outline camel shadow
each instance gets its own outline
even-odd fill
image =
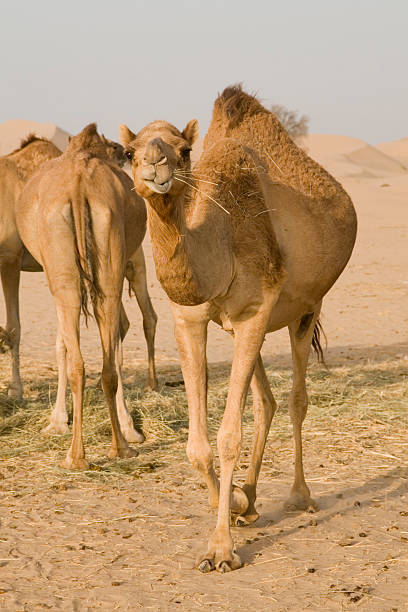
[[[354,487],[345,488],[335,493],[323,494],[316,499],[321,512],[309,516],[314,516],[319,525],[327,524],[336,516],[347,516],[354,512],[359,512],[372,503],[373,494],[379,503],[408,493],[408,468],[402,467],[396,467],[384,474],[376,476],[365,483]],[[261,553],[269,549],[277,542],[299,531],[299,528],[307,528],[309,522],[305,517],[305,513],[300,511],[292,512],[286,512],[282,507],[272,510],[266,510],[257,522],[250,526],[245,528],[249,530],[260,529],[272,524],[276,526],[289,517],[303,517],[303,524],[280,529],[278,533],[257,538],[253,543],[247,544],[238,551],[243,562],[250,563]],[[398,486],[390,491],[390,487],[398,482]],[[332,508],[332,512],[323,512]]]

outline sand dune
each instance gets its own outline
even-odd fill
[[[388,155],[399,161],[404,167],[408,169],[408,136],[391,142],[382,143],[376,146],[379,150]]]
[[[58,147],[64,151],[68,143],[69,133],[55,125],[51,123],[44,123],[26,120],[10,120],[0,125],[0,155],[5,155],[19,147],[21,140],[25,138],[28,134],[33,133],[38,136],[44,137],[49,139]]]
[[[407,172],[401,165],[400,161],[381,150],[366,143],[359,139],[345,136],[322,134],[310,134],[304,139],[303,144],[309,155],[335,176],[339,178],[378,178],[398,174],[403,174]]]

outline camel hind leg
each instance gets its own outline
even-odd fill
[[[123,341],[129,328],[129,322],[122,303],[121,305],[120,312],[119,339],[116,351],[116,365],[118,380],[118,386],[116,396],[117,411],[121,430],[127,442],[136,443],[142,443],[145,439],[143,432],[137,430],[134,425],[133,420],[127,408],[123,390],[122,370],[123,360]]]
[[[66,348],[67,354],[67,374],[71,389],[73,400],[73,432],[71,445],[68,451],[65,459],[61,464],[62,467],[68,469],[86,469],[88,464],[85,458],[85,454],[82,433],[83,398],[84,384],[84,364],[80,348],[79,335],[80,303],[78,299],[76,304],[72,304],[73,292],[66,291],[60,292],[55,297],[59,333]]]
[[[66,408],[66,396],[67,374],[67,351],[61,331],[58,325],[56,344],[56,352],[58,371],[58,381],[56,402],[50,416],[50,423],[42,431],[42,433],[51,435],[64,434],[68,433],[68,414]]]
[[[119,354],[120,299],[115,297],[105,297],[94,303],[94,311],[99,330],[101,340],[103,356],[102,381],[102,386],[108,406],[112,427],[112,443],[109,457],[130,457],[138,454],[134,450],[130,448],[121,430],[118,417],[116,398],[116,394],[118,389],[118,376],[116,367]]]
[[[17,399],[21,399],[23,394],[23,390],[20,373],[20,362],[19,358],[20,336],[19,297],[20,265],[20,260],[19,258],[11,262],[6,262],[1,265],[1,278],[5,301],[7,318],[6,327],[7,337],[11,339],[11,347],[10,351],[11,355],[12,372],[11,381],[8,388],[8,395],[12,398]]]
[[[321,303],[316,306],[307,329],[298,334],[303,318],[295,321],[288,326],[290,335],[293,369],[293,383],[289,401],[289,411],[293,429],[295,452],[295,474],[294,481],[289,498],[285,503],[285,508],[290,510],[297,509],[311,511],[317,510],[317,505],[311,497],[310,492],[305,480],[303,465],[302,435],[301,431],[303,422],[306,416],[308,403],[305,380],[307,365],[315,327],[320,313]]]
[[[155,368],[155,360],[154,356],[155,350],[154,345],[157,320],[157,316],[152,305],[148,291],[147,284],[145,259],[141,245],[126,266],[126,277],[128,280],[131,288],[134,292],[143,317],[143,328],[148,350],[148,386],[153,390],[158,389],[158,383]]]
[[[252,455],[245,482],[242,488],[248,498],[249,504],[247,509],[243,514],[236,516],[235,523],[238,527],[250,524],[258,519],[259,515],[255,508],[256,494],[256,487],[261,467],[264,450],[272,419],[276,410],[276,402],[271,391],[262,360],[261,356],[259,353],[254,369],[254,373],[251,382],[251,388],[253,399],[254,425],[254,438]]]

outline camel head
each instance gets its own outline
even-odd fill
[[[105,148],[105,156],[120,167],[123,167],[127,160],[125,153],[124,148],[121,144],[106,138],[102,133],[101,140]]]
[[[191,167],[190,152],[193,144],[198,136],[198,122],[194,118],[186,126],[182,132],[172,125],[164,121],[156,121],[149,124],[136,135],[124,125],[120,126],[120,138],[125,150],[125,154],[131,163],[136,191],[144,198],[149,199],[155,193],[177,195],[187,187],[185,182]]]

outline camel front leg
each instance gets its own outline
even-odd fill
[[[207,551],[200,561],[198,566],[201,571],[206,572],[216,569],[221,572],[226,572],[241,567],[241,561],[235,550],[230,530],[231,497],[233,472],[240,453],[242,434],[242,414],[250,381],[253,374],[255,364],[263,342],[267,326],[269,310],[263,311],[254,316],[243,317],[234,325],[234,351],[228,395],[224,414],[217,438],[217,442],[220,460],[220,489],[217,526],[209,541]]]
[[[189,307],[181,306],[171,303],[175,324],[175,333],[186,391],[189,411],[189,432],[186,452],[190,462],[202,475],[207,485],[209,493],[209,503],[214,508],[218,506],[219,486],[213,463],[213,454],[208,437],[207,422],[207,362],[206,357],[207,329],[209,321],[208,308],[206,304],[201,306]]]
[[[56,402],[50,416],[50,423],[42,431],[42,433],[51,435],[64,434],[68,433],[68,414],[66,408],[67,365],[67,351],[59,325],[58,326],[56,344],[56,353],[58,372],[58,385]]]
[[[123,362],[123,341],[129,328],[129,322],[122,303],[121,302],[120,315],[120,329],[119,340],[117,345],[115,358],[116,364],[116,368],[118,379],[118,383],[116,397],[117,412],[121,430],[123,435],[127,442],[134,443],[140,443],[144,442],[145,438],[144,434],[136,429],[134,425],[133,420],[127,408],[123,390],[122,368]]]
[[[12,370],[11,381],[8,390],[8,395],[12,398],[17,399],[21,399],[23,394],[23,389],[20,374],[20,361],[19,357],[20,337],[21,332],[19,312],[19,292],[20,270],[20,258],[11,262],[3,263],[1,269],[1,276],[6,308],[6,331],[11,341],[11,356]]]
[[[140,246],[126,266],[126,276],[135,295],[143,317],[143,328],[148,350],[148,387],[153,390],[158,390],[158,384],[155,367],[155,337],[157,321],[157,316],[152,305],[148,291],[147,285],[146,268],[142,247]]]
[[[255,507],[257,483],[261,467],[264,450],[272,419],[275,413],[277,405],[270,388],[260,353],[255,364],[253,376],[251,382],[251,388],[253,400],[254,424],[254,434],[253,449],[251,459],[243,489],[247,496],[249,501],[248,509],[242,514],[235,517],[235,524],[238,526],[244,526],[252,523],[258,519],[259,515]]]
[[[310,491],[305,481],[303,465],[302,440],[302,425],[307,413],[308,399],[305,382],[306,370],[315,326],[318,319],[321,307],[321,303],[316,306],[313,317],[305,334],[300,339],[297,335],[301,319],[296,321],[289,325],[293,367],[293,383],[289,401],[289,411],[293,429],[295,452],[295,474],[294,481],[289,498],[285,503],[285,508],[289,510],[306,510],[312,512],[318,509],[316,504],[310,495]]]

